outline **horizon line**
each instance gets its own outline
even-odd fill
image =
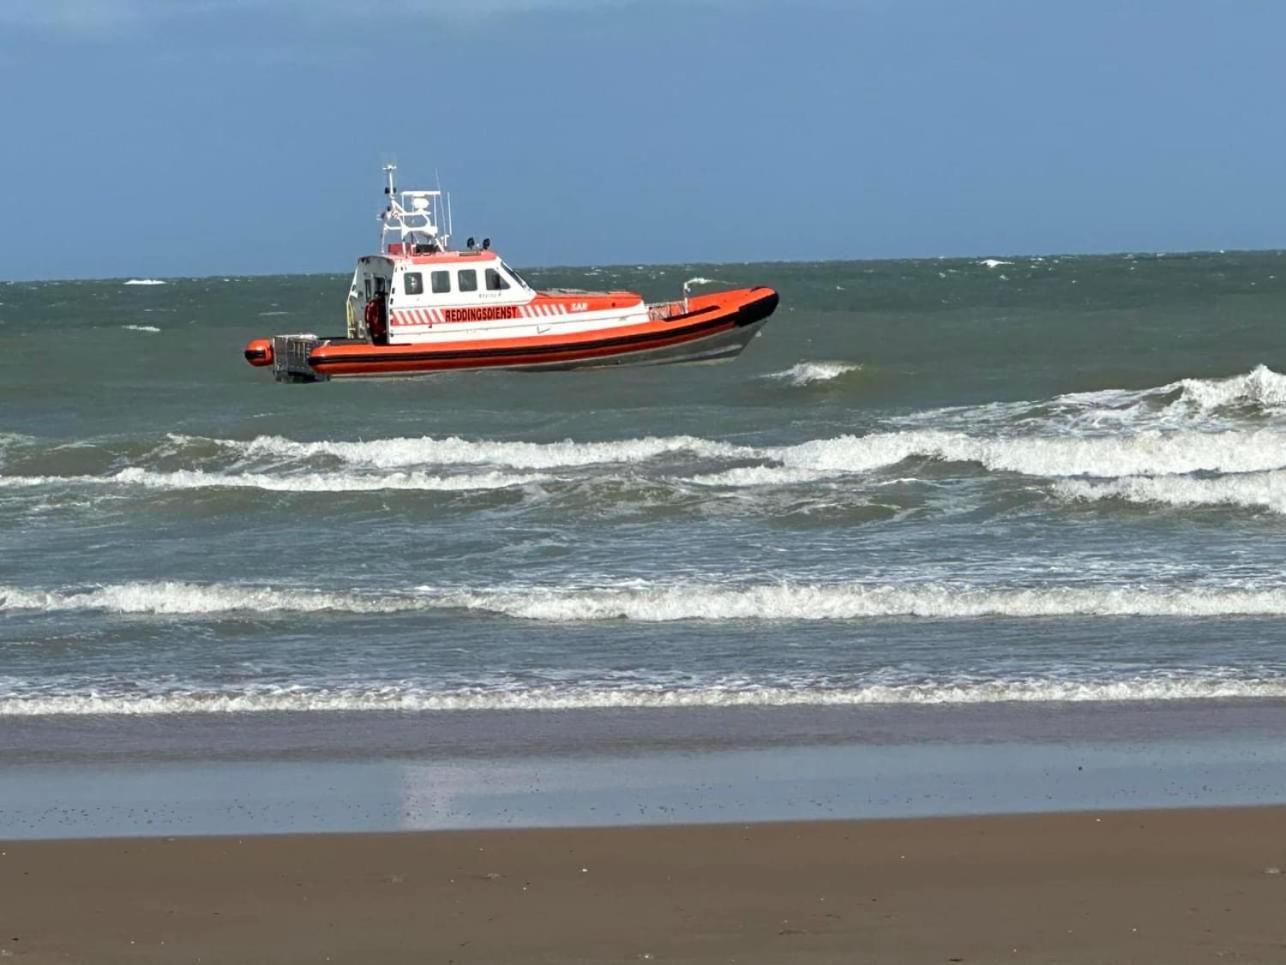
[[[522,271],[544,271],[602,269],[626,269],[711,266],[799,265],[941,261],[984,261],[990,258],[1032,259],[1146,256],[1156,258],[1191,256],[1195,255],[1286,254],[1286,247],[1263,248],[1207,248],[1155,250],[1129,249],[1090,251],[990,252],[986,254],[901,256],[897,257],[848,257],[760,259],[721,261],[642,261],[574,264],[520,265]],[[222,278],[310,277],[345,276],[346,271],[317,270],[281,272],[216,272],[198,275],[164,275],[145,273],[72,277],[0,278],[0,284],[9,285],[67,282],[104,282],[136,279],[165,281]]]

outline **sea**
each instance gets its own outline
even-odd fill
[[[595,786],[617,804],[586,804],[582,769],[535,816],[508,799],[472,822],[592,820],[585,808],[632,816],[619,794],[652,766],[689,805],[657,804],[664,819],[691,819],[710,800],[690,791],[728,762],[782,767],[780,790],[802,766],[818,781],[850,769],[827,813],[866,813],[852,782],[967,775],[978,810],[1016,773],[994,749],[1024,747],[1036,762],[1071,746],[1145,757],[1112,773],[1144,773],[1162,757],[1166,782],[1191,778],[1193,746],[1212,768],[1239,754],[1278,769],[1286,712],[1286,251],[541,269],[526,272],[535,286],[635,290],[654,300],[674,299],[687,278],[777,288],[781,307],[739,359],[711,364],[280,385],[241,358],[246,340],[280,332],[341,333],[346,275],[9,282],[0,291],[0,777],[46,781],[20,805],[0,799],[0,836],[67,831],[76,792],[93,799],[114,776],[177,766],[226,788],[270,769],[296,789],[322,762],[360,768],[391,762],[482,786],[506,773],[527,790],[576,761],[612,761]],[[734,818],[792,816],[805,806],[750,789]],[[921,804],[894,794],[880,814],[957,809],[941,780]],[[1272,800],[1286,791],[1259,769],[1229,799]],[[1027,798],[1059,804],[1099,803],[1051,793],[1034,775]],[[322,826],[366,827],[352,809]],[[942,757],[961,742],[986,757]],[[122,804],[112,829],[134,832]],[[1088,760],[1071,754],[1059,776]]]

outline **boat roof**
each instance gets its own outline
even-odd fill
[[[387,246],[388,250],[386,256],[399,263],[409,263],[417,265],[451,264],[465,262],[491,262],[500,261],[499,256],[495,251],[488,249],[457,251],[446,251],[415,253],[407,251],[412,246],[392,243]]]

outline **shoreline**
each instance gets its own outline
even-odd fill
[[[1286,885],[1286,806],[779,823],[223,837],[16,841],[0,842],[0,888],[9,933],[1,936],[5,950],[28,961],[401,961],[791,962],[1058,961],[1268,962],[1286,956],[1286,929],[1278,919]]]
[[[444,830],[457,829],[707,824],[1273,804],[1286,802],[1286,747],[1273,737],[1286,730],[1286,703],[863,710],[828,708],[747,711],[371,714],[150,719],[0,720],[1,839]]]

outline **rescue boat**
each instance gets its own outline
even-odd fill
[[[719,360],[738,355],[766,322],[778,304],[778,293],[763,286],[693,295],[691,286],[706,279],[691,279],[673,301],[647,303],[639,294],[625,291],[535,290],[491,248],[490,238],[458,250],[450,246],[450,203],[440,190],[398,190],[393,164],[385,169],[387,206],[381,215],[380,253],[359,258],[346,299],[346,335],[285,334],[250,341],[243,353],[252,366],[271,367],[278,382],[319,382],[333,378],[409,376],[473,369],[563,370],[598,366],[659,364]]]

